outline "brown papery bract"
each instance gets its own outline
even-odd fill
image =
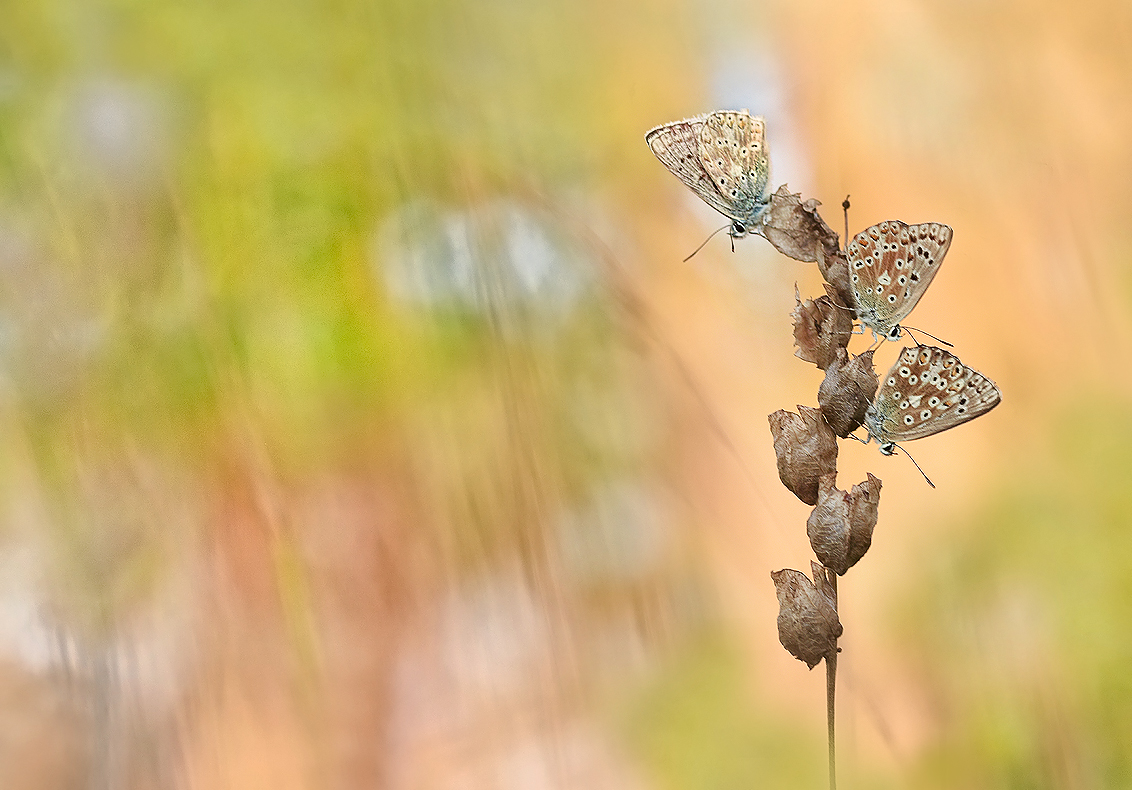
[[[808,406],[798,406],[798,414],[781,409],[767,416],[771,424],[771,434],[774,438],[774,455],[778,457],[779,480],[801,500],[809,506],[817,502],[817,482],[822,475],[838,472],[838,439],[822,417],[822,411]]]
[[[864,556],[871,544],[872,535],[877,519],[881,481],[870,473],[866,482],[855,485],[849,493],[837,488],[835,474],[826,475],[821,478],[817,503],[807,521],[807,534],[815,554],[823,565],[842,576]]]
[[[873,351],[868,351],[849,360],[847,350],[838,347],[836,357],[826,369],[826,375],[818,391],[818,402],[824,416],[835,434],[840,437],[846,437],[863,423],[866,411],[876,392],[879,381],[872,364]]]
[[[797,347],[795,355],[804,360],[813,363],[824,371],[837,357],[838,349],[844,349],[848,344],[852,331],[853,321],[851,312],[835,303],[829,295],[814,300],[808,299],[803,302],[796,288],[796,306],[792,312],[794,340]]]
[[[867,472],[867,480],[852,487],[850,494],[849,512],[850,542],[848,553],[848,566],[851,567],[864,556],[871,545],[872,534],[878,519],[879,501],[882,480]]]
[[[779,410],[767,416],[772,433],[780,481],[806,504],[813,505],[817,502],[819,481],[822,476],[836,472],[837,442],[832,430],[823,418],[819,409],[799,405],[799,415],[785,410]]]
[[[810,669],[837,650],[837,639],[843,630],[837,614],[835,603],[823,590],[829,590],[828,582],[824,579],[819,579],[820,590],[801,570],[785,569],[771,573],[780,606],[777,622],[780,642],[791,654],[808,665]],[[820,566],[814,566],[815,578],[819,572]]]
[[[831,250],[820,248],[817,262],[819,270],[825,282],[825,290],[835,302],[848,310],[855,304],[852,294],[849,266],[845,258],[844,253],[838,250]]]
[[[823,256],[835,254],[839,247],[839,237],[825,222],[817,212],[820,202],[815,199],[800,201],[800,194],[791,193],[786,185],[782,185],[772,196],[758,231],[781,253],[796,260],[807,262],[819,261]]]

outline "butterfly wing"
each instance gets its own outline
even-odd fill
[[[851,285],[857,313],[862,323],[882,335],[887,335],[917,304],[938,270],[951,242],[953,229],[939,222],[908,225],[900,221],[890,220],[875,225],[856,235],[847,247]]]
[[[768,203],[769,159],[765,138],[765,123],[762,117],[752,117],[745,111],[720,111],[709,114],[699,132],[699,153],[702,166],[722,195],[733,204],[734,218],[743,222],[754,222]]]
[[[657,126],[645,135],[647,144],[662,164],[710,206],[731,219],[740,220],[744,218],[737,215],[733,206],[714,185],[711,176],[704,170],[699,152],[700,131],[704,126],[707,115]]]
[[[965,365],[950,352],[930,345],[904,349],[879,388],[866,420],[869,432],[880,442],[897,442],[918,439],[955,427],[988,412],[1001,401],[1001,392],[992,381]]]

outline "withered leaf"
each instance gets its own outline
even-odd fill
[[[837,648],[837,639],[843,631],[834,602],[825,594],[802,572],[790,568],[770,573],[775,586],[780,608],[777,622],[780,642],[791,654],[808,665],[811,670],[825,657],[834,654]]]
[[[759,231],[780,252],[796,260],[810,263],[819,260],[819,249],[837,250],[839,245],[838,235],[829,227],[817,212],[820,202],[814,199],[800,201],[800,194],[791,193],[786,185],[782,185],[772,196]]]
[[[850,542],[848,552],[848,563],[850,567],[863,557],[871,545],[872,535],[878,518],[879,498],[882,485],[881,480],[867,472],[867,480],[852,487],[850,494],[849,514],[850,534]]]
[[[824,475],[820,481],[818,501],[807,521],[807,534],[814,552],[823,565],[839,575],[843,575],[864,556],[871,544],[873,530],[877,521],[881,481],[870,473],[866,482],[855,485],[849,493],[836,488],[834,475]]]
[[[879,381],[872,364],[873,350],[868,351],[849,360],[846,350],[838,347],[835,358],[826,369],[826,375],[818,390],[818,402],[825,418],[836,435],[845,438],[863,423],[865,414],[878,387]]]
[[[799,405],[799,415],[782,409],[767,416],[772,434],[780,479],[786,487],[808,505],[817,503],[819,478],[835,472],[838,449],[836,438],[818,409]]]
[[[802,302],[796,286],[796,306],[791,314],[794,326],[793,334],[797,348],[795,355],[825,370],[836,357],[838,349],[847,346],[852,332],[853,321],[851,312],[835,304],[834,300],[828,295],[815,300],[808,299]]]

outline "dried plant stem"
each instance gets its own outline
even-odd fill
[[[830,790],[836,790],[835,722],[836,673],[838,648],[835,648],[825,659],[826,665],[828,754],[829,768],[829,782]],[[836,607],[837,574],[827,569],[826,574],[834,594],[834,603]]]

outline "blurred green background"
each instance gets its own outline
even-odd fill
[[[1004,404],[982,420],[917,443],[912,451],[940,488],[931,491],[908,462],[843,442],[840,486],[877,474],[886,484],[872,551],[841,584],[840,773],[843,788],[1132,788],[1132,634],[1132,382],[1126,362],[1132,337],[1132,8],[1127,3],[731,2],[363,0],[186,2],[33,0],[0,4],[0,786],[7,788],[551,788],[692,790],[825,787],[824,682],[778,646],[771,569],[808,567],[807,508],[778,484],[765,414],[815,401],[821,372],[793,357],[790,317],[796,282],[804,296],[822,292],[816,268],[780,257],[762,239],[714,240],[687,264],[680,261],[723,222],[656,162],[642,138],[651,126],[723,107],[766,116],[773,181],[824,201],[833,228],[849,193],[851,233],[884,219],[948,222],[956,231],[946,266],[912,318],[1001,386]],[[876,356],[883,371],[899,349],[889,343]]]

